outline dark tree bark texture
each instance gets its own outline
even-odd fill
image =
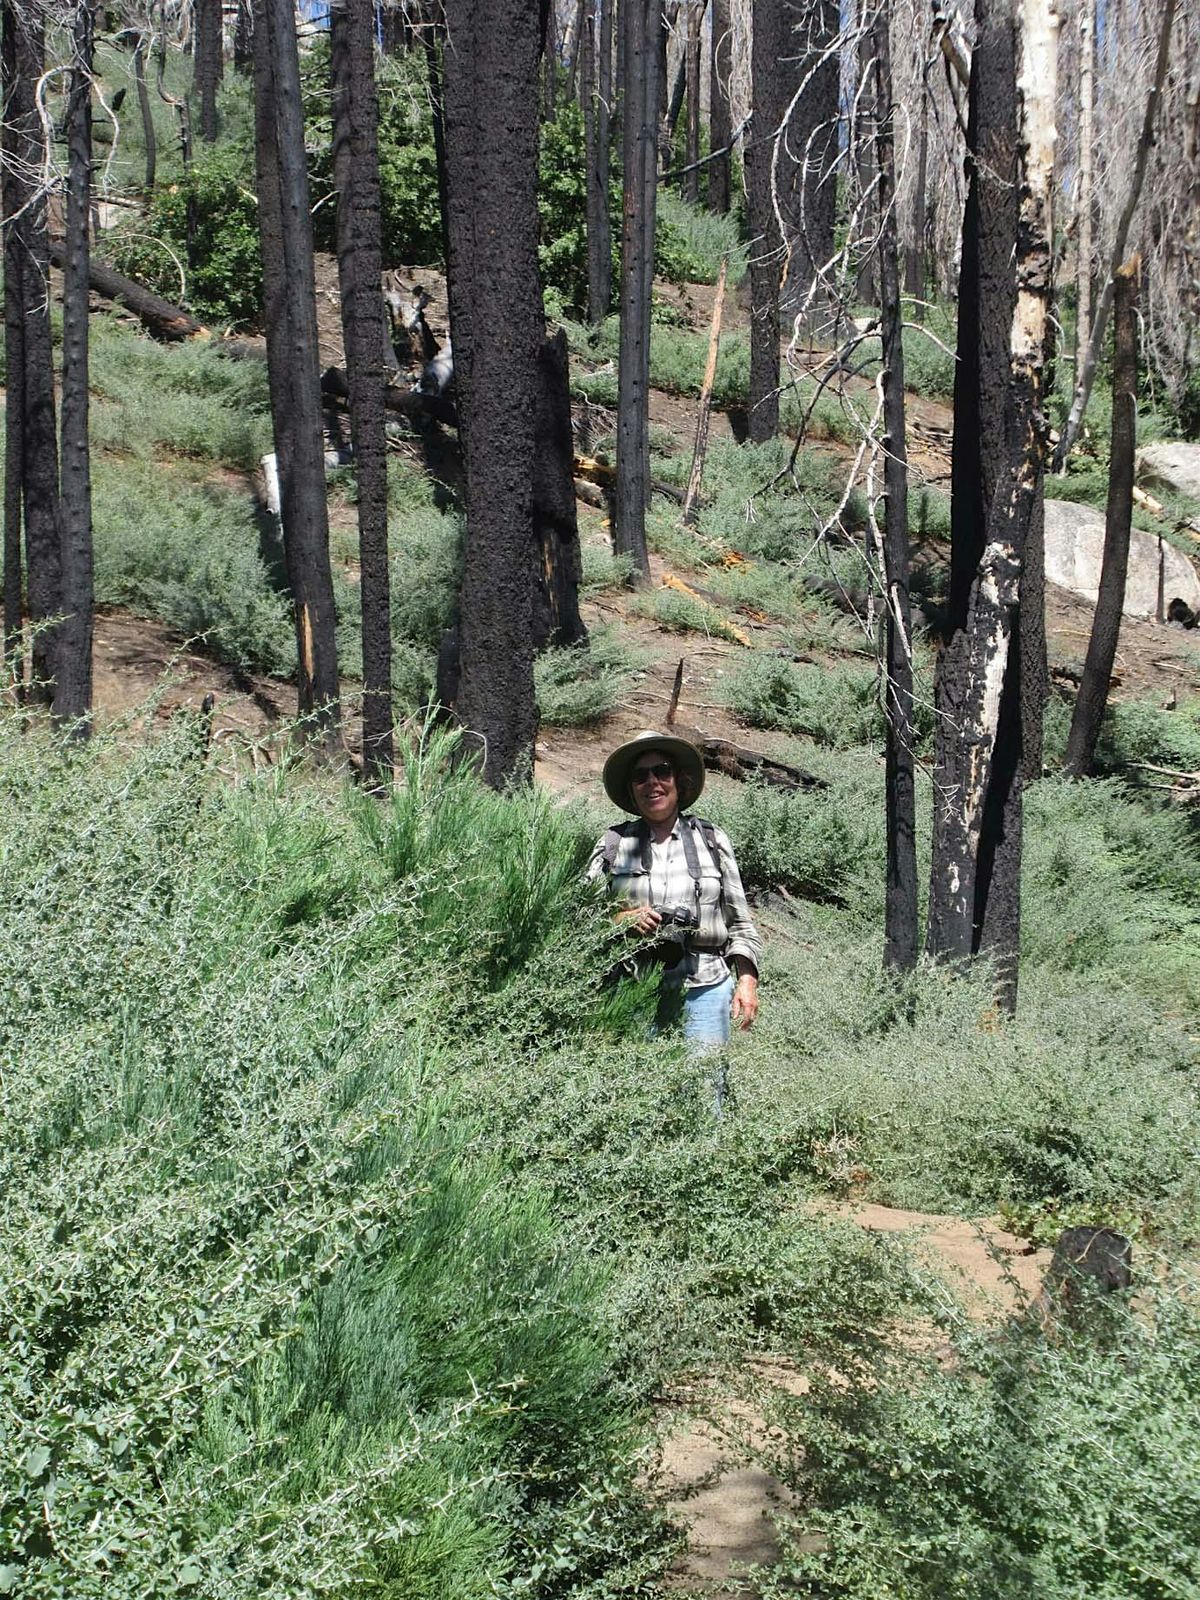
[[[909,969],[917,963],[918,921],[911,607],[909,598],[908,501],[902,322],[895,201],[895,175],[890,37],[890,4],[882,0],[874,30],[876,118],[876,156],[879,172],[879,205],[882,222],[879,255],[883,355],[885,512],[883,562],[886,613],[885,676],[887,853],[884,963],[890,968]]]
[[[700,95],[702,56],[702,25],[704,9],[703,1],[698,5],[693,0],[688,9],[686,51],[686,77],[687,111],[683,192],[684,198],[693,203],[698,203],[700,180]]]
[[[727,148],[731,142],[732,122],[729,94],[729,80],[732,63],[732,38],[730,28],[729,0],[712,0],[712,13],[710,59],[710,151],[723,153],[711,155],[708,170],[707,204],[710,210],[720,215],[730,210],[731,175],[731,158]]]
[[[612,21],[614,0],[600,0],[595,12],[590,6],[584,20],[580,47],[581,53],[587,181],[588,321],[596,325],[610,314],[612,298],[612,233],[609,190],[611,147],[612,57]]]
[[[781,292],[781,307],[785,317],[793,318],[805,303],[816,274],[832,256],[837,198],[833,164],[837,153],[839,64],[835,46],[840,28],[838,0],[803,0],[803,4],[783,6],[794,26],[786,52],[792,59],[784,69],[789,96],[803,83],[803,91],[788,119],[785,144],[778,159],[780,197],[785,214],[787,260]],[[815,331],[824,314],[823,296],[813,297],[808,321]],[[780,112],[786,114],[787,99]]]
[[[254,17],[256,154],[269,381],[274,435],[280,478],[286,565],[294,604],[298,652],[298,703],[309,734],[332,744],[338,742],[340,713],[333,595],[330,565],[311,224],[295,21],[289,0],[256,0]]]
[[[374,73],[373,0],[345,0],[331,9],[331,60],[333,99],[334,174],[338,191],[337,236],[339,279],[357,493],[362,626],[364,779],[370,788],[384,787],[390,782],[393,767],[392,662],[388,552],[388,503],[384,396],[384,347],[386,334],[382,298],[381,201],[378,154],[378,105]]]
[[[44,14],[33,6],[16,11],[10,5],[5,12],[5,24],[13,23],[13,74],[7,109],[15,162],[22,169],[11,195],[20,214],[8,226],[15,243],[20,285],[19,306],[23,324],[23,380],[22,471],[28,612],[32,629],[30,698],[48,704],[53,700],[58,629],[47,621],[61,613],[61,526],[54,376],[49,313],[49,266],[46,193],[24,176],[40,171],[43,155],[41,126],[35,102],[35,90],[44,70]]]
[[[218,134],[216,99],[218,86],[223,74],[222,43],[222,0],[194,0],[194,85],[199,104],[199,137],[207,143],[215,142]]]
[[[622,106],[623,192],[623,226],[618,381],[617,466],[613,533],[615,550],[631,556],[636,573],[645,578],[650,570],[645,531],[645,513],[650,491],[648,424],[651,307],[657,191],[656,142],[661,81],[659,74],[663,28],[662,0],[621,0],[624,89]]]
[[[581,642],[587,634],[579,612],[578,589],[582,571],[573,470],[574,455],[566,332],[562,328],[542,341],[538,355],[538,391],[534,491],[534,532],[540,563],[539,581],[534,603],[533,638],[535,649]]]
[[[145,156],[144,187],[148,195],[153,192],[156,176],[157,141],[146,77],[146,61],[148,46],[147,34],[138,35],[133,54],[133,69],[142,130]]]
[[[1081,778],[1091,773],[1108,695],[1119,636],[1126,586],[1132,514],[1136,441],[1137,385],[1137,335],[1139,258],[1135,256],[1116,274],[1113,313],[1114,342],[1111,447],[1105,537],[1099,589],[1086,659],[1067,744],[1064,767],[1068,775]]]
[[[22,633],[23,611],[22,512],[24,408],[24,339],[22,250],[17,227],[6,221],[17,214],[24,200],[24,190],[13,158],[18,147],[13,102],[16,59],[14,0],[5,0],[0,13],[2,40],[0,47],[0,89],[4,106],[2,196],[5,224],[3,240],[6,370],[4,597],[4,683],[22,685],[24,672]]]
[[[778,0],[753,0],[751,65],[753,120],[745,155],[750,238],[751,350],[749,401],[749,434],[752,441],[760,443],[777,435],[779,423],[780,317],[779,293],[783,243],[772,195],[772,160],[775,138],[787,103],[784,59],[793,49],[790,28],[790,9]]]
[[[53,708],[57,718],[69,724],[78,736],[86,735],[92,698],[93,564],[89,438],[89,212],[92,154],[91,102],[94,17],[91,0],[77,0],[67,115],[68,173],[64,268],[61,439],[61,571],[63,620],[59,635]]]
[[[1028,561],[1031,533],[1036,543],[1044,441],[1041,383],[1050,270],[1048,147],[1040,132],[1050,117],[1044,96],[1054,88],[1054,58],[1045,48],[1054,25],[1018,36],[1011,0],[977,0],[977,40],[972,61],[968,134],[970,169],[959,298],[959,359],[955,390],[950,635],[938,664],[936,689],[935,810],[928,938],[929,953],[957,962],[984,951],[996,962],[998,1002],[1015,1007],[1019,937],[1022,796],[1028,761],[1027,734],[1041,685],[1035,662],[1041,619],[1027,612],[1040,603],[1041,563]],[[1018,79],[1018,42],[1034,63]],[[1020,161],[1017,128],[1035,130]]]
[[[545,332],[538,266],[537,164],[541,22],[538,0],[447,0],[445,70],[446,149],[449,210],[449,296],[466,488],[467,531],[460,605],[460,679],[456,710],[481,751],[485,781],[498,788],[530,779],[536,727],[533,675],[533,613],[537,574],[533,500],[539,352]]]

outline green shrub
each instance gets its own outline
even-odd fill
[[[842,903],[878,870],[882,843],[877,825],[869,815],[848,805],[845,793],[818,790],[782,793],[757,785],[739,786],[735,795],[724,792],[704,796],[703,809],[731,835],[744,883],[754,888],[782,890],[809,899]]]
[[[663,1560],[664,1537],[635,1482],[636,1421],[622,1397],[606,1270],[566,1242],[536,1187],[478,1141],[478,1120],[447,1087],[455,1051],[428,1030],[439,1016],[474,1039],[480,1006],[459,1007],[467,976],[511,1018],[514,995],[546,994],[596,959],[606,932],[581,883],[575,826],[540,800],[495,797],[458,766],[444,737],[408,753],[406,779],[389,807],[288,781],[213,788],[204,774],[200,725],[184,716],[149,744],[122,755],[102,736],[68,758],[11,717],[0,730],[6,916],[0,953],[15,979],[0,995],[3,1233],[0,1274],[8,1325],[0,1385],[0,1546],[5,1584],[31,1597],[169,1594],[349,1597],[370,1588],[426,1600],[637,1592]]]
[[[660,589],[647,594],[636,595],[631,606],[638,614],[649,617],[665,630],[676,633],[697,632],[709,636],[737,641],[732,625],[716,610],[689,595],[673,589]]]
[[[634,571],[632,558],[624,553],[616,554],[606,545],[587,543],[582,545],[581,554],[582,560],[581,597],[593,597],[607,590],[624,588],[628,586]]]
[[[123,605],[168,624],[188,639],[199,639],[215,656],[236,666],[288,676],[295,670],[295,644],[289,605],[274,576],[282,567],[282,553],[273,548],[273,536],[261,529],[251,497],[215,485],[192,486],[148,464],[112,464],[100,458],[93,464],[93,503],[96,599],[100,604]]]
[[[986,1593],[1000,1600],[1063,1600],[1084,1595],[1101,1600],[1149,1600],[1194,1592],[1200,1582],[1200,1420],[1200,1329],[1189,1285],[1179,1282],[1144,1290],[1145,1308],[1107,1307],[1103,1342],[1061,1330],[1049,1338],[1032,1318],[978,1331],[958,1321],[947,1356],[915,1351],[877,1356],[855,1377],[817,1378],[812,1399],[787,1403],[778,1467],[811,1509],[784,1522],[784,1559],[763,1578],[762,1595],[835,1594],[853,1600],[899,1595],[921,1600]]]
[[[262,287],[257,205],[252,186],[247,186],[246,175],[255,171],[252,147],[231,143],[200,147],[188,169],[176,183],[155,190],[147,216],[134,224],[124,224],[111,235],[112,261],[118,270],[149,286],[174,303],[182,301],[197,312],[232,324],[256,324],[261,315]],[[187,219],[190,206],[195,224],[194,247],[189,264],[187,258]],[[181,293],[180,262],[186,272],[186,295]]]
[[[802,735],[837,749],[882,742],[884,726],[876,673],[867,670],[846,668],[835,672],[766,655],[752,656],[724,681],[721,697],[746,724]]]
[[[99,317],[91,320],[90,382],[94,397],[89,428],[94,447],[149,459],[157,448],[203,459],[216,460],[246,471],[255,469],[262,455],[273,448],[265,363],[254,360],[234,361],[204,343],[163,346]]]
[[[736,216],[717,214],[702,205],[692,205],[667,187],[659,190],[656,214],[656,273],[673,282],[716,284],[722,257],[728,255],[730,285],[741,283],[748,268],[748,248],[742,239]]]
[[[624,643],[614,628],[597,628],[583,644],[543,651],[535,661],[535,688],[541,721],[548,726],[570,727],[590,724],[601,720],[618,705],[628,690],[633,673],[641,664],[641,658]]]

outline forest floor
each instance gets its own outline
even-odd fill
[[[787,1491],[754,1457],[753,1442],[764,1426],[760,1405],[741,1387],[700,1380],[663,1404],[660,1491],[687,1534],[687,1547],[671,1571],[670,1586],[685,1592],[753,1593],[729,1587],[748,1566],[771,1562],[778,1549],[771,1514],[787,1503]],[[776,649],[783,639],[781,627],[745,609],[735,618],[750,646],[715,636],[673,633],[636,609],[632,594],[608,592],[583,608],[588,626],[613,625],[644,660],[617,708],[597,727],[543,729],[537,748],[536,779],[561,796],[601,800],[600,773],[606,753],[634,731],[662,723],[680,661],[684,669],[678,720],[686,726],[783,754],[795,753],[795,741],[767,733],[748,734],[719,699],[720,680],[750,648]],[[153,620],[108,608],[96,621],[96,701],[106,720],[146,712],[162,718],[213,693],[217,766],[223,766],[222,748],[250,747],[255,761],[270,760],[274,732],[294,713],[293,689],[284,681],[220,665]],[[1049,1259],[986,1219],[977,1222],[846,1202],[835,1209],[868,1231],[911,1234],[914,1249],[932,1271],[956,1282],[962,1304],[1007,1314],[1036,1293]],[[1165,704],[1200,692],[1200,635],[1128,618],[1122,626],[1113,694]],[[910,414],[913,469],[918,480],[945,488],[948,483],[952,411],[935,400],[913,396]],[[1049,586],[1047,608],[1050,658],[1065,680],[1086,649],[1091,607],[1074,595]],[[679,452],[690,450],[697,416],[695,400],[655,389],[650,400],[652,422],[675,438]],[[318,300],[325,364],[340,364],[343,358],[332,262],[321,266]],[[713,290],[697,286],[662,292],[698,332],[707,330]],[[439,336],[445,328],[444,284],[435,274],[400,269],[404,282],[421,281],[433,296],[428,319]],[[656,554],[651,563],[652,587],[674,573],[704,597],[704,569],[683,567]],[[601,512],[580,503],[580,531],[584,543],[607,544],[607,525]],[[753,1374],[757,1383],[787,1388],[799,1380],[786,1366],[762,1363]],[[851,457],[846,446],[827,440],[814,447],[844,467]],[[727,332],[746,325],[746,310],[733,295],[726,322]],[[734,437],[728,415],[713,416],[712,438]],[[915,553],[944,562],[948,551],[932,545]],[[353,520],[350,508],[336,505],[334,519]]]

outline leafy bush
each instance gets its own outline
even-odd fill
[[[729,282],[736,285],[742,281],[748,268],[749,249],[742,239],[736,216],[711,212],[706,206],[690,204],[672,190],[664,187],[659,190],[656,214],[656,273],[672,282],[715,284],[717,280],[723,255],[729,256]]]
[[[877,678],[873,671],[848,668],[834,672],[765,655],[754,655],[728,677],[722,687],[722,696],[739,718],[751,726],[778,729],[785,732],[804,735],[822,744],[837,748],[880,743],[885,731]]]
[[[676,633],[697,632],[709,636],[737,641],[732,625],[714,608],[689,595],[673,589],[661,589],[635,596],[631,606],[637,613],[649,617],[665,630]]]
[[[615,628],[598,628],[581,644],[544,651],[535,661],[535,688],[541,721],[549,726],[569,727],[598,722],[617,706],[628,689],[633,671],[640,665],[640,659],[620,638]]]
[[[247,186],[246,175],[254,170],[253,148],[235,143],[200,147],[186,173],[170,186],[156,188],[147,216],[135,224],[123,225],[112,234],[112,257],[115,267],[178,304],[181,300],[199,313],[233,324],[255,324],[261,316],[262,286],[257,205],[252,187]],[[194,223],[194,247],[188,263],[187,222],[190,207]],[[181,292],[181,262],[186,273],[186,294]]]
[[[920,1600],[987,1593],[1001,1600],[1060,1600],[1085,1595],[1102,1600],[1145,1600],[1193,1592],[1200,1583],[1200,1472],[1200,1328],[1189,1286],[1177,1282],[1146,1291],[1146,1309],[1108,1308],[1109,1339],[1100,1343],[1063,1330],[1048,1338],[1032,1318],[982,1332],[957,1324],[950,1359],[906,1350],[903,1356],[878,1354],[849,1380],[817,1377],[812,1400],[788,1403],[779,1468],[813,1506],[812,1514],[786,1520],[783,1561],[762,1579],[764,1597],[835,1593],[849,1600],[900,1594]]]
[[[90,381],[94,397],[90,431],[94,446],[149,459],[155,447],[198,458],[220,461],[247,471],[256,467],[261,456],[273,447],[265,364],[256,360],[233,361],[203,343],[163,346],[98,317],[91,320]]]
[[[862,809],[847,804],[847,796],[835,789],[781,793],[753,783],[738,787],[736,793],[720,792],[705,796],[703,809],[727,831],[736,845],[737,860],[745,884],[758,889],[780,889],[807,899],[845,903],[849,894],[861,894],[863,883],[879,870],[883,843],[877,821]]]
[[[199,638],[214,655],[237,666],[288,676],[295,670],[295,642],[287,599],[270,571],[282,561],[259,524],[251,497],[212,485],[192,486],[148,464],[113,464],[99,457],[92,466],[96,601],[102,604],[122,605],[165,622],[188,638]]]
[[[662,1560],[663,1536],[635,1488],[635,1420],[619,1393],[605,1271],[565,1244],[538,1190],[478,1143],[478,1124],[445,1087],[454,1055],[442,1024],[471,1036],[492,996],[491,1024],[515,1011],[509,994],[545,996],[596,959],[606,931],[582,884],[574,826],[539,800],[503,800],[451,765],[444,738],[409,753],[406,780],[389,808],[290,784],[211,789],[196,722],[182,717],[152,743],[122,756],[102,737],[69,760],[11,719],[0,732],[6,910],[2,957],[17,979],[0,995],[1,1100],[10,1131],[0,1164],[5,1220],[0,1272],[9,1330],[1,1359],[0,1545],[5,1583],[25,1595],[345,1595],[372,1588],[422,1599],[633,1593]],[[562,996],[542,1020],[552,1045]],[[459,1006],[469,971],[476,1002]]]

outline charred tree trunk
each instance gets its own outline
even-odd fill
[[[248,76],[253,73],[253,18],[251,0],[237,0],[237,9],[233,42],[233,63],[235,70]]]
[[[909,598],[908,499],[902,323],[895,202],[895,170],[890,42],[890,5],[882,0],[874,31],[877,165],[881,224],[879,262],[883,356],[885,514],[882,563],[886,612],[885,674],[887,855],[884,964],[903,971],[916,965],[918,949],[918,918],[911,608]]]
[[[539,379],[538,356],[545,331],[538,267],[538,74],[541,34],[538,0],[446,0],[445,87],[450,249],[449,291],[460,422],[465,461],[467,533],[460,606],[461,675],[456,710],[482,753],[484,779],[496,788],[530,779],[536,722],[533,682],[533,613],[537,574],[533,500]]]
[[[544,121],[553,121],[555,116],[558,81],[558,33],[556,0],[548,0],[543,9],[545,16],[542,69],[543,113]],[[582,51],[588,19],[585,5],[578,35],[578,48]]]
[[[788,80],[791,94],[802,83],[804,88],[787,121],[786,148],[795,155],[790,160],[782,148],[777,159],[777,182],[785,216],[786,267],[781,290],[781,311],[790,320],[807,306],[806,319],[813,333],[824,320],[826,296],[812,289],[818,274],[832,256],[837,201],[835,164],[837,155],[839,68],[837,45],[840,24],[838,0],[806,0],[786,51],[793,59]],[[786,114],[786,99],[780,109]]]
[[[648,420],[650,357],[650,325],[657,195],[656,136],[658,127],[660,43],[663,33],[662,0],[621,0],[624,84],[622,111],[624,188],[618,391],[617,474],[613,526],[614,548],[631,556],[636,573],[644,579],[650,570],[645,531],[645,513],[650,491]]]
[[[269,382],[275,443],[279,469],[286,564],[294,604],[298,653],[298,702],[309,733],[332,746],[340,740],[340,711],[332,581],[330,568],[311,221],[294,13],[288,0],[254,0],[255,131]]]
[[[67,118],[68,166],[64,277],[61,433],[61,577],[64,620],[60,629],[53,708],[56,717],[71,725],[77,736],[86,736],[92,699],[93,561],[89,438],[89,213],[92,154],[91,102],[94,16],[91,0],[77,0]]]
[[[143,136],[145,158],[144,187],[148,195],[152,193],[156,177],[157,140],[146,77],[147,35],[140,34],[133,52],[133,69]]]
[[[712,0],[712,16],[710,58],[710,151],[723,153],[711,155],[708,171],[707,206],[714,213],[725,214],[730,210],[731,178],[731,156],[728,150],[732,135],[732,120],[729,93],[729,82],[732,64],[729,0]]]
[[[449,260],[448,197],[445,104],[443,81],[443,50],[446,28],[443,0],[427,0],[422,29],[422,38],[426,61],[438,187],[444,259]]]
[[[773,199],[772,168],[775,139],[786,105],[783,59],[792,48],[786,8],[776,0],[753,0],[751,66],[753,112],[752,135],[745,152],[751,257],[750,262],[751,304],[751,352],[749,402],[749,434],[752,441],[762,442],[777,435],[779,423],[780,321],[779,293],[783,242]]]
[[[194,0],[194,86],[199,103],[199,136],[205,143],[215,143],[218,134],[216,100],[218,86],[222,77],[222,0]]]
[[[699,5],[694,3],[689,7],[686,48],[686,73],[687,113],[685,151],[685,173],[682,187],[683,197],[693,203],[698,203],[700,176],[700,95],[702,52],[702,28],[704,5],[702,0]]]
[[[609,315],[612,301],[612,237],[609,185],[611,153],[612,55],[612,22],[613,0],[599,0],[598,15],[589,10],[584,20],[581,50],[587,179],[588,321],[595,326]]]
[[[23,610],[22,514],[24,407],[24,337],[22,251],[15,218],[25,199],[15,159],[17,148],[14,100],[16,53],[14,0],[5,0],[0,10],[2,37],[0,44],[0,92],[3,102],[3,146],[2,200],[5,223],[3,240],[6,368],[4,600],[4,682],[22,686],[24,671],[22,634]]]
[[[32,177],[41,171],[43,159],[42,130],[34,95],[44,70],[44,14],[35,7],[5,11],[5,24],[12,22],[14,41],[13,76],[6,115],[13,135],[14,162],[21,169],[12,195],[17,213],[8,228],[14,239],[20,277],[19,307],[23,325],[23,374],[22,475],[28,616],[32,627],[30,696],[49,705],[53,698],[59,628],[49,622],[62,610],[61,569],[62,526],[59,499],[59,469],[52,348],[49,309],[49,267],[46,190]]]
[[[357,493],[361,586],[363,690],[363,772],[368,788],[386,787],[393,771],[392,662],[388,552],[388,502],[384,395],[386,334],[380,286],[382,274],[381,205],[378,152],[378,109],[374,70],[374,12],[372,0],[344,0],[331,10],[331,62],[333,101],[334,176],[337,187],[337,243],[339,282]]]
[[[1113,406],[1109,479],[1104,549],[1098,595],[1086,659],[1067,744],[1064,769],[1069,776],[1084,777],[1093,770],[1096,746],[1107,702],[1120,629],[1125,593],[1131,528],[1136,440],[1138,279],[1141,261],[1136,255],[1117,273],[1114,304]]]
[[[536,547],[540,562],[540,579],[534,600],[533,641],[535,649],[578,643],[588,636],[580,614],[578,592],[582,571],[574,480],[574,455],[566,332],[562,329],[543,339],[538,355],[538,392],[533,516]]]
[[[929,90],[923,74],[922,78],[917,170],[913,194],[912,235],[906,254],[905,293],[917,302],[916,309],[918,320],[923,320],[923,301],[925,297],[926,277],[926,265],[925,256],[929,127]]]
[[[1054,135],[1057,18],[1048,0],[1023,0],[1018,13],[1010,0],[980,0],[971,75],[969,143],[972,159],[963,248],[952,516],[951,635],[939,661],[936,694],[939,716],[934,778],[936,796],[928,948],[934,956],[960,961],[983,949],[997,962],[998,1001],[1011,1010],[1016,1000],[1022,793],[1027,696],[1022,681],[1024,647],[1020,632],[1028,541],[1040,492],[1043,455],[1042,378],[1051,272],[1050,213]]]

